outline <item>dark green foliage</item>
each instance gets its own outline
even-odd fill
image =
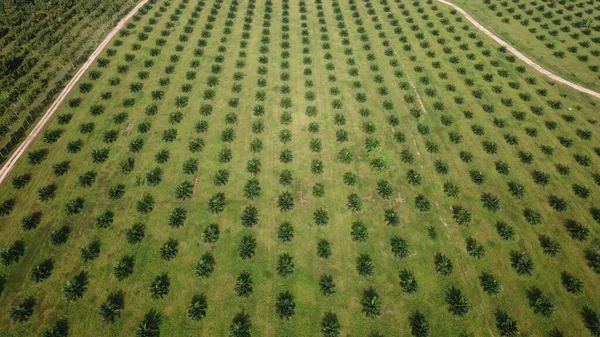
[[[328,213],[324,210],[320,208],[316,210],[313,214],[313,219],[316,225],[321,226],[327,225],[329,221],[329,217]]]
[[[471,222],[472,218],[472,216],[470,212],[461,206],[460,205],[456,205],[452,207],[452,211],[453,219],[460,225],[467,225]]]
[[[278,294],[277,299],[275,305],[275,310],[277,315],[282,319],[290,319],[294,315],[296,306],[294,300],[294,296],[290,292],[286,291]]]
[[[133,256],[126,255],[122,258],[121,258],[113,268],[113,273],[117,280],[122,280],[126,278],[132,274],[134,269],[135,260]]]
[[[161,247],[160,250],[160,254],[163,259],[167,261],[171,260],[177,256],[179,249],[179,244],[178,240],[173,238],[169,238]]]
[[[498,221],[495,226],[498,233],[500,237],[504,240],[511,240],[514,238],[515,234],[513,227],[509,225],[502,221]]]
[[[572,239],[579,241],[584,241],[588,238],[590,231],[588,227],[575,221],[576,220],[569,219],[565,221],[565,227],[567,230]]]
[[[50,233],[50,243],[55,246],[58,246],[64,244],[68,239],[70,235],[71,231],[71,227],[67,225],[65,225],[55,230]]]
[[[44,186],[39,189],[38,190],[38,198],[41,202],[45,202],[51,200],[55,198],[58,187],[56,183],[51,183],[51,184]],[[10,204],[4,205],[4,203],[3,202],[2,206],[3,210],[6,206],[10,206]],[[10,202],[10,200],[6,200],[5,203]],[[14,200],[12,200],[12,204],[14,205]]]
[[[243,259],[250,259],[255,255],[256,245],[257,247],[257,242],[253,235],[252,234],[248,234],[243,236],[238,247],[238,255]]]
[[[162,318],[160,314],[154,309],[149,309],[151,310],[144,315],[144,319],[137,325],[135,332],[136,337],[160,337],[160,326],[162,322]]]
[[[209,200],[208,205],[209,211],[214,214],[217,214],[222,212],[225,208],[226,203],[225,200],[225,194],[221,192],[214,194]]]
[[[39,283],[45,280],[50,277],[54,268],[54,261],[51,259],[46,259],[32,269],[31,276],[31,278],[34,282]]]
[[[175,198],[178,200],[185,200],[191,198],[194,192],[194,186],[192,182],[186,180],[177,185],[175,189]]]
[[[340,332],[341,326],[338,319],[336,314],[329,311],[324,314],[324,315],[321,321],[321,331],[324,337],[340,337]]]
[[[187,218],[187,211],[185,208],[181,207],[177,207],[169,214],[168,223],[171,227],[177,228],[183,226]]]
[[[420,312],[416,311],[410,315],[409,320],[409,324],[411,328],[411,332],[412,336],[417,337],[428,337],[430,329],[429,328],[429,324],[423,315]]]
[[[451,260],[446,256],[443,254],[438,252],[435,256],[434,259],[434,264],[436,272],[437,272],[444,276],[447,276],[451,274],[453,269],[453,265]]]
[[[414,276],[409,270],[405,269],[404,269],[399,272],[400,285],[405,293],[413,293],[417,291],[418,289],[418,284],[415,277]]]
[[[499,311],[495,313],[496,322],[496,326],[500,332],[501,337],[514,337],[519,334],[519,330],[517,321],[511,317],[504,311]]]
[[[322,239],[317,242],[317,256],[321,258],[326,259],[330,257],[332,253],[331,251],[331,247],[330,243],[326,240]]]
[[[17,263],[24,254],[25,250],[25,241],[19,240],[14,242],[12,246],[0,250],[0,260],[4,266],[9,266],[15,263]]]
[[[277,268],[276,268],[279,275],[285,277],[293,273],[295,268],[295,264],[294,264],[292,256],[288,253],[284,253],[280,255],[279,255],[277,263]]]
[[[380,196],[384,199],[390,199],[393,193],[393,189],[389,182],[384,180],[379,180],[377,183],[377,190]]]
[[[213,273],[215,266],[215,260],[213,256],[210,252],[206,252],[208,253],[203,254],[198,262],[195,267],[195,274],[199,277],[203,278],[207,278]]]
[[[510,255],[511,265],[516,272],[520,275],[525,275],[523,274],[531,275],[531,271],[532,271],[534,266],[533,261],[529,256],[522,252],[516,251],[512,251]]]
[[[466,248],[469,255],[474,257],[479,258],[483,257],[485,254],[485,250],[483,245],[475,239],[471,237],[470,237],[466,239]]]
[[[559,242],[545,235],[540,235],[538,239],[539,239],[540,245],[544,253],[545,254],[553,257],[557,255],[561,250],[561,246]]]
[[[494,212],[499,210],[500,208],[500,201],[499,197],[490,193],[483,193],[481,196],[481,201],[483,205],[483,207],[489,210]]]
[[[61,318],[56,321],[51,327],[45,330],[44,331],[41,336],[44,337],[68,337],[69,327],[69,326],[68,322],[66,318]]]
[[[63,295],[67,301],[74,301],[83,297],[84,294],[87,290],[88,284],[88,277],[87,273],[82,271],[77,275],[70,279],[63,285],[62,290]]]
[[[426,212],[430,210],[431,206],[430,202],[424,195],[420,194],[415,197],[415,207],[418,211],[422,212]]]
[[[220,234],[219,228],[218,224],[214,223],[212,223],[207,226],[202,235],[203,237],[204,242],[209,243],[214,243],[218,241]]]
[[[391,250],[394,256],[401,258],[408,256],[410,252],[408,244],[406,240],[398,236],[393,236],[390,240]]]
[[[483,272],[479,277],[481,287],[487,294],[492,295],[499,293],[500,289],[500,284],[494,275],[491,274],[486,272]]]
[[[568,208],[568,204],[566,199],[559,197],[555,195],[552,195],[548,197],[548,202],[551,207],[555,210],[559,212],[564,212]]]
[[[277,204],[280,211],[284,212],[292,210],[294,208],[294,204],[293,197],[291,193],[287,191],[286,191],[279,195],[277,199]]]
[[[356,262],[356,268],[360,276],[369,276],[373,275],[374,269],[374,263],[370,256],[366,254],[361,254],[357,257]]]
[[[108,191],[108,195],[109,199],[113,200],[117,200],[123,197],[123,196],[125,192],[125,185],[121,184],[116,184],[118,185],[111,186]]]
[[[251,324],[249,316],[246,313],[242,312],[235,315],[231,324],[229,328],[229,337],[250,337]]]
[[[541,214],[538,212],[529,208],[525,208],[523,211],[523,214],[527,222],[532,225],[537,225],[541,223]]]
[[[194,295],[187,309],[187,317],[195,321],[198,321],[202,319],[207,315],[208,305],[206,297],[203,293],[200,295]]]
[[[534,313],[547,317],[551,316],[555,309],[555,305],[551,299],[546,295],[537,287],[532,287],[527,290],[527,299],[528,297],[530,307],[533,309]]]
[[[42,217],[42,213],[40,212],[35,212],[30,214],[29,214],[21,218],[21,228],[26,231],[32,230],[36,228],[41,222]]]
[[[150,212],[154,209],[155,201],[154,197],[153,196],[149,194],[145,194],[137,201],[136,206],[136,210],[140,213],[146,214]]]
[[[452,286],[446,291],[445,298],[446,302],[448,306],[448,309],[453,315],[461,317],[467,314],[470,310],[470,305],[468,300],[463,296],[461,290],[453,286]]]
[[[383,306],[380,298],[376,291],[371,287],[364,290],[363,292],[361,301],[362,309],[361,311],[365,314],[365,316],[369,318],[373,318],[377,317],[381,315],[382,308]]]
[[[94,171],[88,171],[78,177],[78,182],[80,186],[85,187],[89,187],[95,182],[97,175],[98,174]]]
[[[583,285],[583,281],[571,274],[565,271],[564,270],[561,274],[561,281],[563,285],[568,292],[572,294],[578,294],[582,291]]]
[[[94,260],[99,257],[100,253],[101,244],[99,238],[98,240],[97,238],[92,240],[89,244],[81,249],[81,255],[84,262],[86,262]]]
[[[32,315],[34,311],[34,307],[36,303],[35,299],[32,297],[28,297],[20,303],[16,305],[11,308],[10,313],[11,320],[15,323],[23,323],[29,320]]]
[[[323,295],[328,296],[329,296],[333,295],[336,291],[336,286],[334,281],[333,276],[325,274],[323,275],[322,275],[319,282],[319,286]]]
[[[120,291],[113,293],[109,294],[106,301],[101,304],[98,309],[99,314],[101,319],[104,323],[110,323],[114,322],[117,318],[121,317],[121,313],[124,308],[124,293]]]
[[[600,337],[600,319],[597,313],[590,308],[586,306],[584,306],[581,313],[582,318],[584,324],[589,331],[592,336],[596,337]]]
[[[154,299],[162,298],[168,294],[170,286],[170,279],[167,273],[162,273],[155,277],[155,278],[150,285],[149,289],[152,297]]]
[[[245,208],[242,212],[241,217],[241,222],[244,227],[246,227],[250,228],[258,224],[259,220],[259,214],[258,210],[259,209],[254,206],[250,205]]]
[[[247,180],[245,185],[244,186],[244,197],[245,197],[252,200],[260,196],[261,188],[258,179],[254,178]]]
[[[237,279],[236,282],[234,289],[237,295],[241,297],[247,297],[251,295],[253,291],[253,282],[250,273],[246,272],[242,272]]]
[[[108,228],[113,223],[114,219],[114,212],[113,212],[109,210],[103,213],[99,214],[96,218],[96,226],[99,228]]]
[[[162,181],[163,171],[162,169],[157,167],[146,174],[146,181],[149,186],[155,186],[161,183]]]

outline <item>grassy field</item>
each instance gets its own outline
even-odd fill
[[[553,2],[523,1],[514,1],[510,2],[491,0],[454,2],[496,34],[539,64],[562,77],[570,80],[596,91],[600,90],[600,25],[598,21],[600,13],[600,6],[597,1],[557,1]]]
[[[154,308],[161,336],[249,336],[276,336],[516,336],[598,335],[600,257],[598,253],[600,182],[597,101],[549,82],[496,46],[447,7],[432,1],[246,1],[240,2],[172,0],[151,2],[149,11],[136,16],[96,63],[1,187],[0,247],[1,251],[0,336],[37,336],[68,321],[69,336],[157,336],[157,331],[143,333],[139,327]],[[103,322],[99,308],[120,291],[124,300],[113,322]],[[281,293],[293,295],[294,314],[282,319],[275,307]],[[189,302],[201,294],[206,298],[205,318],[189,319]],[[246,297],[236,295],[236,281],[244,271],[250,274],[254,290]],[[119,279],[114,267],[127,255],[134,260],[132,274]],[[340,328],[324,335],[321,325],[328,312],[336,315]],[[214,258],[214,271],[199,275],[198,266],[207,252]],[[410,293],[401,283],[401,270],[411,273],[419,286]],[[336,292],[326,296],[319,285],[323,275],[332,275]],[[166,261],[161,250],[171,238],[177,241],[177,255]],[[287,254],[293,258],[293,272],[284,276],[279,260]],[[291,242],[279,239],[285,222],[294,227]],[[156,278],[165,272],[170,286],[150,288]],[[499,286],[482,287],[482,274],[492,274]],[[218,240],[207,240],[211,223],[219,226]],[[83,271],[88,282],[69,282]],[[567,291],[561,273],[573,275]],[[366,255],[371,262],[357,268],[357,260]],[[88,248],[94,241],[99,242],[99,255]],[[49,258],[53,268],[36,268]],[[247,315],[242,325],[233,318],[242,313]],[[219,192],[225,196],[224,210],[219,207]],[[496,227],[504,222],[502,236]]]

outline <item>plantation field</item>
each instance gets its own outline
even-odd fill
[[[435,1],[371,0],[297,1],[150,0],[97,60],[0,188],[0,336],[121,336],[600,336],[600,239],[600,127],[596,100],[546,79],[487,38],[458,13]]]
[[[0,162],[4,162],[11,151],[21,142],[27,131],[50,104],[107,33],[135,4],[135,0],[115,1],[86,1],[78,2],[59,0],[50,3],[46,2],[4,1],[0,4],[3,14],[0,20]]]
[[[596,1],[511,1],[479,0],[454,2],[486,26],[491,29],[494,33],[545,68],[565,78],[596,91],[600,88],[600,3]]]

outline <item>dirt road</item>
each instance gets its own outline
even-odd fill
[[[124,17],[118,23],[109,33],[106,37],[74,76],[68,83],[56,99],[38,122],[34,129],[31,132],[12,154],[0,170],[0,184],[4,181],[10,171],[18,160],[25,152],[28,147],[37,136],[43,129],[45,125],[50,119],[73,87],[95,60],[104,48],[108,45],[110,41],[132,16],[144,5],[149,1],[147,0],[142,0]]]
[[[494,40],[517,57],[539,72],[552,79],[568,86],[576,90],[600,99],[600,93],[591,90],[569,81],[545,69],[521,53],[516,49],[485,28],[466,12],[461,8],[454,4],[445,0],[436,0],[439,2],[452,7],[460,13],[478,29]]]

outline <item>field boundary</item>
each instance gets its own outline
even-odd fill
[[[27,148],[42,130],[64,100],[71,90],[87,70],[110,41],[131,17],[135,15],[140,8],[146,4],[149,0],[141,0],[127,15],[123,17],[98,46],[79,70],[68,83],[41,118],[34,128],[12,154],[4,164],[0,170],[0,185],[2,183],[17,161],[25,152]]]
[[[461,14],[478,29],[502,46],[518,58],[526,63],[537,71],[557,82],[561,83],[581,92],[594,97],[600,99],[600,93],[591,90],[573,82],[569,81],[554,73],[544,68],[529,58],[486,28],[460,7],[446,0],[437,0],[437,1],[453,8]]]

